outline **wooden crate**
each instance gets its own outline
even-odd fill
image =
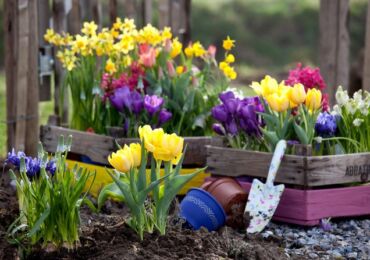
[[[292,184],[303,188],[353,183],[360,182],[368,182],[370,175],[370,153],[360,153],[358,154],[335,155],[325,156],[307,156],[285,155],[279,169],[276,178],[276,183]],[[250,151],[227,148],[220,146],[213,145],[207,147],[207,159],[208,171],[215,175],[221,175],[234,177],[243,176],[261,177],[266,178],[272,157],[272,153]]]
[[[275,182],[286,184],[286,188],[274,216],[275,220],[296,224],[311,226],[320,224],[321,218],[370,215],[370,183],[365,183],[369,180],[370,168],[370,153],[355,154],[324,156],[307,156],[285,155],[278,171]],[[212,145],[207,147],[207,160],[208,170],[213,178],[224,176],[236,177],[244,189],[249,192],[252,178],[266,178],[272,157],[271,153],[248,151]],[[246,175],[250,178],[239,178]]]

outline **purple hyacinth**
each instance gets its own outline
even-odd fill
[[[15,153],[14,147],[10,153],[9,151],[6,161],[6,163],[8,163],[18,168],[19,168],[20,164],[20,158],[22,158],[26,157],[25,153],[20,151],[17,153]]]
[[[47,172],[48,172],[53,176],[54,176],[56,169],[56,162],[53,158],[52,160],[48,161],[46,165],[46,168],[45,168]]]
[[[26,158],[25,162],[26,166],[27,176],[31,179],[39,175],[41,167],[42,161],[37,158],[27,157]]]
[[[150,95],[146,95],[144,99],[144,107],[148,112],[150,116],[153,116],[156,112],[160,111],[164,101],[164,99],[155,95],[149,96]]]
[[[137,116],[143,110],[144,106],[144,100],[141,94],[136,91],[132,91],[130,96],[132,105],[132,110]]]
[[[132,103],[130,90],[129,88],[125,86],[126,87],[118,88],[116,89],[113,94],[109,97],[112,105],[114,107],[119,111],[123,111],[125,107],[130,110],[132,109]]]
[[[158,125],[159,126],[160,126],[169,121],[172,117],[172,113],[166,110],[167,109],[162,109],[159,114]]]
[[[318,115],[315,126],[315,130],[317,134],[318,135],[322,137],[331,137],[336,135],[337,129],[336,116],[331,114],[327,112],[323,112]]]

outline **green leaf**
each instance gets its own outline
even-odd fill
[[[151,163],[151,182],[155,182],[157,180],[156,167],[156,162],[152,154]],[[156,186],[153,191],[153,199],[155,203],[157,203],[159,199],[159,188]]]
[[[141,191],[146,188],[146,184],[147,180],[146,177],[146,173],[147,157],[144,145],[144,138],[141,143],[141,162],[138,175],[138,191]]]
[[[294,123],[294,129],[297,136],[301,143],[301,144],[305,144],[305,145],[309,144],[309,140],[306,133],[305,133],[304,129],[295,122]]]
[[[272,149],[273,150],[278,142],[279,142],[279,139],[276,133],[276,132],[266,130],[262,128],[261,129],[262,133],[263,131],[263,135],[266,140],[270,145]]]
[[[50,213],[50,207],[47,207],[43,213],[32,228],[28,234],[28,237],[30,237],[32,236],[38,231],[45,220],[49,215]]]
[[[116,183],[110,183],[112,184],[105,185],[101,191],[100,192],[98,198],[98,209],[100,210],[103,205],[108,198],[112,198],[118,201],[122,202],[124,201],[124,197],[123,194]]]

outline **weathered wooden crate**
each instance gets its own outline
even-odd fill
[[[103,164],[107,164],[107,158],[109,154],[117,150],[116,142],[121,146],[135,142],[139,142],[139,138],[120,138],[116,139],[109,136],[79,131],[61,127],[48,125],[44,126],[41,126],[40,134],[40,138],[45,150],[49,152],[56,152],[58,137],[61,135],[67,136],[72,135],[73,139],[71,150],[72,153],[88,156],[92,161]],[[187,148],[186,154],[183,165],[187,167],[202,167],[206,165],[206,145],[210,145],[213,142],[219,142],[214,140],[210,137],[184,137]]]
[[[370,170],[370,153],[323,156],[307,156],[285,155],[280,166],[275,182],[287,184],[278,208],[275,213],[274,219],[290,223],[305,225],[317,225],[322,218],[366,215],[370,214],[370,185],[364,184],[369,180]],[[248,176],[252,178],[266,178],[272,157],[271,153],[248,151],[212,145],[207,147],[207,160],[208,170],[212,175],[212,177],[229,176],[233,177]],[[238,178],[242,186],[248,191],[251,185],[250,181],[242,180],[244,178]],[[349,184],[354,184],[349,187],[344,187]]]

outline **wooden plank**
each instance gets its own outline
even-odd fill
[[[311,187],[338,184],[352,183],[359,182],[365,182],[370,180],[370,153],[360,153],[358,154],[337,155],[329,156],[317,156],[307,157],[307,185]]]
[[[190,43],[191,39],[191,0],[184,0],[184,20],[185,18],[184,25],[185,30],[182,34],[182,41],[185,46],[186,46]]]
[[[142,4],[143,12],[142,17],[143,15],[143,21],[144,25],[150,23],[152,23],[152,16],[153,8],[153,4],[152,0],[143,0]]]
[[[28,116],[27,109],[28,81],[28,73],[29,49],[28,47],[30,43],[29,38],[29,26],[24,25],[28,25],[29,19],[29,4],[27,0],[19,0],[17,8],[18,8],[18,17],[19,21],[18,26],[18,42],[16,45],[18,49],[17,66],[17,83],[15,86],[17,90],[16,100],[15,101],[17,105],[16,113],[16,117],[15,148],[17,150],[25,150],[26,132],[26,120]]]
[[[117,0],[109,0],[109,16],[111,25],[113,25],[115,23],[116,19],[118,16],[118,4]]]
[[[331,104],[335,103],[335,91],[337,86],[340,85],[347,87],[349,83],[349,39],[348,26],[349,4],[349,0],[320,0],[320,7],[319,19],[320,27],[320,37],[319,60],[321,72],[328,86],[327,92],[329,96]]]
[[[370,91],[370,1],[368,1],[367,11],[366,28],[365,48],[364,60],[363,77],[363,81],[362,88],[365,90]]]
[[[244,175],[249,176],[266,178],[272,157],[271,153],[249,151],[238,149],[225,148],[212,146],[207,146],[207,159],[208,171],[214,175],[219,175],[235,177]],[[304,157],[291,155],[286,155],[284,157],[276,177],[276,182],[281,183],[303,185],[305,184],[304,173]]]
[[[158,1],[159,19],[159,28],[162,29],[167,26],[170,26],[170,0],[160,0]]]
[[[137,12],[136,1],[134,0],[125,0],[124,5],[125,12],[125,16],[128,16],[126,17],[134,19],[138,18],[137,16]],[[137,22],[136,22],[137,24],[139,23]]]
[[[9,152],[15,145],[16,114],[16,110],[17,102],[16,103],[17,87],[13,87],[17,85],[17,54],[18,50],[17,46],[18,38],[18,21],[17,17],[18,11],[18,0],[12,1],[4,1],[4,9],[5,19],[4,23],[5,27],[5,60],[6,82],[6,96],[7,100],[6,104],[7,114],[7,148]]]
[[[44,35],[47,29],[50,28],[50,23],[51,13],[49,3],[49,1],[37,1],[38,3],[38,43],[39,41],[40,51],[43,46],[47,45],[46,41],[44,39]],[[42,101],[46,101],[51,100],[51,76],[43,76],[41,81],[40,79],[39,94],[39,100]]]
[[[39,140],[39,106],[39,87],[38,54],[39,48],[38,35],[39,37],[38,28],[38,0],[28,0],[28,15],[29,17],[28,21],[25,25],[29,27],[29,32],[28,36],[29,40],[28,51],[28,59],[27,63],[28,67],[27,82],[28,89],[27,93],[28,93],[26,102],[27,106],[27,113],[25,141],[25,151],[27,155],[33,156],[37,156],[37,148]]]
[[[73,35],[78,34],[81,32],[82,23],[81,18],[81,12],[80,1],[78,0],[72,0],[72,7],[68,15],[67,16],[68,32]]]
[[[41,126],[41,140],[44,145],[45,150],[49,152],[56,152],[58,136],[62,135],[66,136],[73,135],[73,143],[71,152],[88,156],[92,160],[99,163],[107,164],[107,158],[110,153],[116,151],[117,149],[116,143],[114,138],[109,136],[100,135],[54,126]],[[210,144],[213,142],[211,137],[185,137],[185,145],[187,145],[187,150],[184,163],[187,167],[194,166],[204,166],[206,161],[206,150],[205,146]],[[139,139],[135,138],[123,138],[117,139],[117,143],[121,146],[135,142],[139,142]]]

